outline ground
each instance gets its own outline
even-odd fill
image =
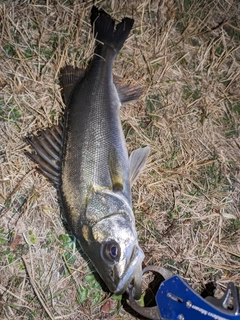
[[[200,293],[206,290],[220,297],[230,280],[240,286],[240,214],[239,210],[240,188],[240,140],[239,135],[240,99],[240,1],[210,0],[111,1],[94,2],[120,21],[125,16],[134,17],[134,28],[114,64],[114,73],[121,77],[123,82],[143,87],[143,94],[137,102],[124,106],[120,112],[129,152],[146,144],[151,147],[151,153],[144,171],[132,189],[133,203],[140,246],[145,254],[144,265],[155,265],[164,267],[178,274]],[[36,170],[36,166],[24,153],[31,150],[25,140],[26,136],[57,123],[61,118],[64,109],[59,82],[59,70],[67,64],[85,68],[92,57],[94,42],[89,21],[92,1],[18,0],[1,2],[0,25],[0,195],[0,319],[141,319],[128,309],[124,301],[125,297],[112,296],[99,280],[95,271],[81,251],[60,213],[56,191],[49,181]]]

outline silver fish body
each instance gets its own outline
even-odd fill
[[[129,159],[125,140],[120,119],[120,111],[121,101],[131,100],[131,98],[139,95],[138,91],[134,92],[128,88],[118,89],[114,83],[112,73],[112,64],[132,28],[133,20],[125,17],[114,31],[114,22],[110,16],[103,11],[93,6],[91,20],[97,41],[95,54],[88,69],[84,74],[68,67],[63,72],[63,90],[66,100],[66,108],[62,138],[62,147],[60,161],[60,176],[53,179],[58,184],[61,201],[64,213],[73,232],[87,255],[110,290],[117,294],[123,293],[131,282],[134,281],[135,293],[135,299],[139,298],[141,294],[142,263],[144,255],[138,243],[135,221],[132,209],[131,184],[137,177],[145,163],[149,152],[149,147],[135,150]],[[37,156],[32,156],[40,165],[43,171],[48,171],[40,160],[41,156],[39,150],[49,148],[39,139],[41,146],[37,146],[37,142],[30,142],[37,152]]]

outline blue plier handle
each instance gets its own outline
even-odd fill
[[[240,320],[240,304],[238,288],[231,281],[228,285],[223,297],[219,299],[212,297],[203,298],[193,290],[189,284],[177,275],[173,275],[171,272],[164,268],[154,266],[150,266],[143,269],[143,274],[149,271],[157,272],[161,274],[165,280],[160,285],[156,295],[156,299],[157,307],[142,307],[134,300],[132,291],[135,288],[130,288],[129,293],[129,304],[134,310],[148,319],[157,320],[232,320],[230,319]]]

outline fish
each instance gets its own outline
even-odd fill
[[[57,188],[63,213],[74,235],[78,240],[82,248],[107,286],[110,291],[118,295],[124,293],[130,285],[134,286],[134,299],[139,299],[141,294],[143,251],[139,245],[132,205],[131,187],[135,182],[145,166],[150,150],[149,146],[134,150],[129,157],[120,117],[120,106],[136,100],[142,95],[142,89],[128,85],[120,85],[118,79],[113,76],[112,68],[114,60],[123,46],[133,26],[134,20],[125,16],[115,27],[115,20],[102,9],[93,6],[91,12],[91,23],[95,39],[95,48],[93,57],[86,71],[72,66],[65,66],[61,72],[62,92],[66,106],[63,119],[58,125],[41,131],[39,135],[34,135],[26,139],[33,149],[33,153],[26,153],[30,158],[37,163],[40,171],[52,181]]]

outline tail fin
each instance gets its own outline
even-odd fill
[[[114,21],[108,13],[101,9],[99,11],[97,7],[93,6],[91,13],[91,24],[94,30],[94,34],[95,38],[104,44],[109,46],[113,48],[116,53],[118,53],[122,47],[130,32],[133,26],[134,20],[130,18],[125,18],[117,25],[114,30]]]

